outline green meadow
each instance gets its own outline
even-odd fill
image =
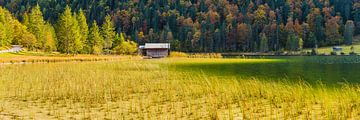
[[[0,119],[359,119],[360,113],[360,90],[358,83],[360,63],[357,63],[357,58],[289,57],[275,57],[271,58],[245,59],[183,58],[152,59],[148,60],[138,59],[126,59],[119,61],[77,62],[44,63],[4,65],[0,65]]]

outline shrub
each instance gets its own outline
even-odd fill
[[[337,53],[335,52],[331,52],[330,55],[337,55]]]
[[[318,53],[316,49],[312,49],[311,54],[312,55],[317,55]]]
[[[137,51],[137,44],[135,42],[131,41],[125,41],[123,42],[119,45],[113,49],[113,51],[114,53],[120,55],[122,54],[125,55],[123,54],[128,55],[132,55],[136,53]]]
[[[354,52],[350,52],[349,55],[356,55],[358,54]]]
[[[93,47],[93,54],[94,54],[98,55],[102,53],[102,49],[98,47]]]
[[[192,53],[194,54],[190,54],[189,57],[190,58],[223,58],[223,56],[219,53]]]
[[[189,55],[183,52],[171,52],[169,57],[188,57]]]

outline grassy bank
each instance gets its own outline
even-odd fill
[[[359,54],[360,52],[360,36],[354,36],[354,38],[353,45],[338,45],[342,48],[344,49],[341,52],[345,53],[347,56],[351,51],[352,53],[351,47],[354,47],[354,52]],[[330,47],[322,47],[318,48],[318,53],[321,54],[330,55],[330,54],[333,50],[333,46],[328,46]],[[302,51],[307,52],[311,52],[312,50],[312,48],[308,48],[310,49],[305,49]]]
[[[101,119],[271,119],[359,119],[360,111],[359,88],[354,85],[345,84],[339,89],[329,89],[320,83],[315,87],[304,82],[271,81],[264,81],[253,78],[243,78],[236,76],[220,77],[201,71],[182,71],[179,65],[207,63],[215,64],[220,63],[240,63],[249,64],[259,62],[263,63],[282,62],[281,60],[255,59],[202,59],[172,58],[168,59],[142,60],[136,61],[129,60],[120,62],[100,62],[62,63],[15,65],[0,65],[0,102],[0,119]]]
[[[64,62],[70,62],[75,61],[79,62],[90,61],[113,61],[127,59],[140,59],[140,57],[136,56],[126,56],[106,55],[71,55],[55,53],[34,52],[22,52],[20,53],[6,53],[0,54],[0,64],[3,63],[45,63]]]

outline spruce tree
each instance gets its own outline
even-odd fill
[[[81,40],[81,32],[80,28],[79,23],[77,20],[77,14],[74,14],[72,18],[72,23],[73,23],[71,35],[72,33],[74,37],[77,37],[74,40],[74,49],[76,53],[81,53],[83,51],[83,47],[84,45],[82,41]]]
[[[268,40],[265,34],[263,32],[261,35],[260,47],[260,51],[263,52],[267,52],[268,50]]]
[[[44,21],[42,12],[40,10],[40,6],[38,5],[32,9],[31,12],[28,17],[28,21],[26,21],[28,26],[27,26],[30,33],[32,33],[36,38],[37,39],[35,47],[38,49],[40,49],[44,48],[45,42],[46,44],[46,39],[44,37],[44,26],[45,22]]]
[[[3,47],[5,47],[7,45],[6,42],[6,30],[3,23],[0,22],[0,48]]]
[[[108,50],[112,48],[113,47],[113,43],[115,36],[115,29],[113,24],[111,20],[111,16],[109,15],[108,14],[105,18],[105,20],[102,26],[102,32],[101,32],[104,39],[104,46],[103,44],[104,49]]]
[[[353,21],[349,20],[350,21],[347,21],[345,25],[344,36],[345,44],[350,45],[351,45],[353,40],[354,30],[355,26]]]
[[[28,26],[28,30],[34,35],[35,35],[36,39],[35,45],[33,45],[36,49],[40,49],[47,52],[51,52],[56,50],[56,43],[55,45],[56,39],[55,32],[52,25],[50,23],[46,23],[44,20],[43,15],[40,9],[39,5],[38,5],[32,9],[30,15],[29,13],[29,17],[26,13],[23,18],[24,18],[24,24]]]
[[[80,35],[79,28],[77,21],[74,17],[71,12],[71,9],[68,5],[65,9],[65,10],[61,15],[57,24],[57,29],[58,47],[60,52],[70,54],[75,54],[82,50],[78,50],[82,47],[81,39]]]
[[[101,54],[102,52],[104,42],[103,38],[100,33],[99,27],[97,25],[96,21],[94,21],[90,29],[89,37],[90,45],[91,43],[91,47],[92,51],[91,49],[92,54]]]
[[[57,51],[55,50],[57,50],[56,45],[56,35],[55,31],[53,27],[50,23],[46,23],[44,27],[44,35],[43,39],[45,39],[45,43],[43,47],[44,47],[43,49],[47,52]]]
[[[8,11],[0,7],[0,47],[9,47],[11,44],[12,43],[14,30],[13,29],[13,22],[15,21],[17,21],[13,19],[11,13]]]
[[[80,9],[80,10],[77,16],[77,19],[80,30],[80,34],[81,40],[80,40],[83,44],[83,48],[82,53],[91,53],[91,49],[90,45],[88,41],[88,37],[89,31],[87,21],[84,13],[83,10]]]

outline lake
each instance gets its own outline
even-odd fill
[[[189,64],[176,64],[175,69],[193,74],[198,74],[202,73],[208,76],[213,76],[221,78],[231,77],[242,78],[254,78],[262,80],[269,80],[273,81],[284,80],[291,82],[305,81],[312,85],[317,84],[320,82],[328,86],[337,86],[341,84],[346,83],[356,84],[360,83],[360,56],[298,56],[288,57],[290,56],[282,57],[277,57],[273,56],[271,57],[253,57],[250,59],[276,59],[281,61],[267,62],[249,62],[247,63],[241,62],[240,63],[241,59],[235,58],[224,58],[224,60],[233,59],[237,59],[240,61],[232,60],[229,62],[197,62],[196,64],[189,62]]]

